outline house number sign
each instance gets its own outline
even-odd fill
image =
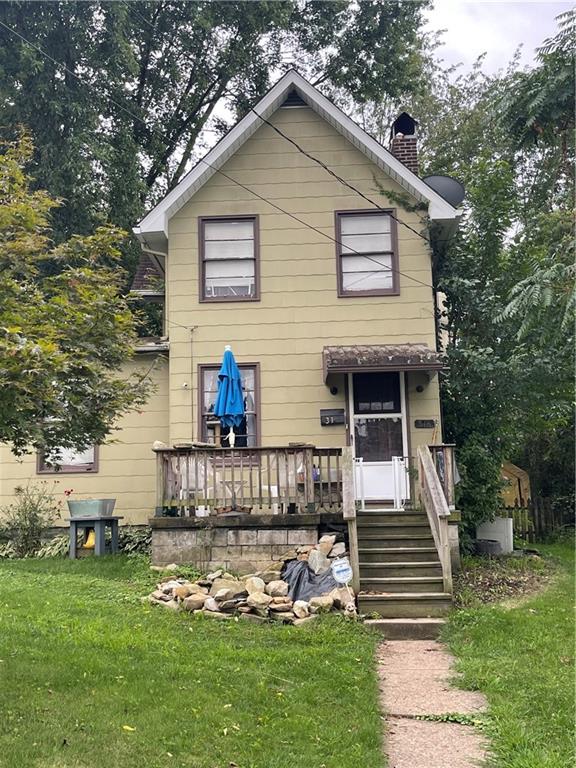
[[[341,425],[345,424],[345,409],[320,409],[320,420],[322,426],[326,426]]]

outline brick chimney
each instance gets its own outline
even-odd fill
[[[418,122],[407,113],[403,112],[396,119],[391,127],[390,150],[394,156],[404,164],[413,173],[418,174],[417,128]]]

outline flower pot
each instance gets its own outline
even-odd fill
[[[116,499],[88,499],[86,500],[67,500],[68,507],[71,518],[88,517],[100,517],[113,515]]]

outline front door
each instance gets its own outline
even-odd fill
[[[396,372],[350,374],[349,385],[350,438],[355,458],[362,458],[362,470],[364,497],[368,500],[391,500],[395,498],[395,487],[393,457],[403,457],[407,465],[407,434],[404,375]],[[400,494],[404,499],[408,498],[409,486],[405,472],[396,473]]]

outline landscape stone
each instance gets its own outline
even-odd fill
[[[334,588],[329,594],[333,601],[334,607],[338,608],[343,609],[350,603],[354,603],[354,593],[351,588],[349,592],[344,586],[340,588]]]
[[[326,572],[330,567],[330,561],[324,553],[317,549],[310,551],[308,558],[308,564],[315,574],[320,574]]]
[[[317,549],[325,555],[328,556],[336,541],[336,534],[330,535],[327,534],[321,537],[317,545]]]
[[[225,588],[221,588],[214,593],[214,597],[216,601],[220,603],[225,601],[229,601],[233,599],[234,595],[232,590]]]
[[[216,600],[212,597],[207,597],[205,601],[203,606],[204,610],[214,612],[220,612],[220,608]]]
[[[283,561],[292,560],[296,559],[298,554],[296,550],[292,549],[282,554],[280,559]],[[282,563],[279,564],[282,565]]]
[[[332,609],[333,605],[333,600],[331,596],[327,595],[317,596],[311,598],[309,602],[311,609],[315,608],[317,610],[315,612],[322,612],[320,613],[328,612]]]
[[[188,611],[192,611],[201,609],[207,599],[207,595],[199,593],[195,593],[185,598],[182,603],[183,608]]]
[[[268,569],[264,571],[262,571],[258,574],[261,579],[266,584],[279,579],[281,567],[276,570],[272,569]]]
[[[297,551],[297,554],[309,554],[309,553],[314,547],[310,545],[302,545],[304,546],[299,546],[296,551]]]
[[[178,572],[176,571],[180,570],[180,566],[178,564],[174,563],[170,563],[162,568],[163,571]]]
[[[272,598],[272,603],[280,604],[284,604],[288,602],[292,603],[292,600],[287,596],[278,596]]]
[[[175,600],[170,600],[168,601],[159,603],[161,604],[166,608],[176,611],[180,610],[179,609],[179,603]]]
[[[317,613],[316,615],[311,615],[306,617],[293,619],[293,622],[294,626],[302,626],[306,624],[310,623],[318,618],[318,617]]]
[[[248,595],[247,601],[247,605],[253,608],[267,608],[270,603],[272,598],[268,595],[263,592],[255,592]]]
[[[192,583],[187,585],[190,591],[190,594],[208,594],[208,588],[197,583]]]
[[[286,612],[274,612],[270,614],[270,619],[277,621],[280,621],[284,623],[292,623],[294,619],[294,616],[291,610]]]
[[[167,594],[180,586],[181,586],[179,582],[175,580],[172,580],[165,582],[162,584],[162,588],[163,592]]]
[[[222,569],[219,569],[214,572],[210,573],[206,575],[206,580],[210,582],[212,582],[217,579],[222,577],[223,573]]]
[[[220,578],[213,581],[210,590],[210,595],[213,596],[217,594],[220,590],[226,589],[230,593],[226,599],[229,599],[246,594],[246,588],[244,583],[239,581]]]
[[[281,612],[279,613],[285,612],[292,611],[293,603],[291,601],[284,603],[276,603],[278,604],[271,603],[269,607],[271,611],[276,612]]]
[[[212,619],[230,620],[234,617],[230,614],[227,614],[219,612],[214,612],[206,609],[202,611],[203,615]]]
[[[293,611],[296,617],[300,619],[307,617],[309,614],[309,605],[307,601],[299,600],[294,602]]]
[[[173,593],[175,598],[183,599],[187,597],[191,594],[190,587],[187,585],[180,585],[174,589]]]
[[[283,597],[287,595],[289,590],[289,585],[285,582],[281,580],[275,580],[268,583],[265,590],[267,594],[273,597]]]
[[[344,542],[339,542],[333,545],[331,552],[330,550],[329,557],[332,558],[341,557],[345,555],[346,551],[346,547]]]
[[[264,592],[265,586],[265,582],[261,578],[257,577],[252,577],[247,579],[245,583],[245,588],[249,595],[256,593],[260,593]]]
[[[237,599],[232,599],[224,601],[219,603],[220,610],[224,612],[233,612],[241,608],[241,598],[235,598]],[[248,604],[244,603],[245,607]]]
[[[257,623],[261,624],[263,623],[267,623],[267,618],[255,614],[247,613],[242,613],[239,618],[240,620],[249,621],[253,623]]]

